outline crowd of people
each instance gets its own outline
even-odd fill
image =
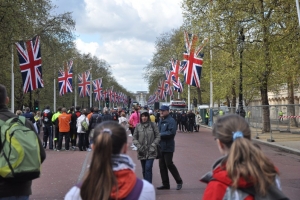
[[[52,113],[48,105],[41,114],[40,118],[44,133],[43,138],[43,144],[39,141],[41,163],[46,159],[45,149],[49,144],[49,149],[62,150],[62,141],[65,137],[65,151],[78,147],[80,151],[91,150],[92,154],[91,162],[84,179],[69,190],[65,197],[66,200],[130,199],[156,199],[155,190],[152,184],[152,170],[154,159],[159,159],[159,166],[162,184],[157,190],[170,190],[169,171],[177,184],[176,189],[181,190],[183,186],[183,181],[178,170],[173,161],[175,146],[175,138],[178,128],[178,124],[168,106],[161,106],[159,110],[159,120],[155,122],[152,111],[145,108],[134,107],[134,111],[128,116],[120,109],[109,111],[106,107],[101,114],[98,108],[92,108],[88,111],[79,107],[67,109],[59,107],[56,113]],[[279,178],[279,172],[271,160],[266,157],[260,148],[251,142],[251,132],[247,120],[235,114],[229,114],[219,118],[215,124],[212,131],[217,142],[217,146],[222,156],[213,166],[212,170],[200,179],[207,184],[202,199],[276,199],[289,199],[282,193]],[[31,181],[16,182],[8,181],[0,176],[0,200],[28,200],[31,193]],[[136,166],[126,153],[128,149],[128,137],[127,132],[130,128],[132,135],[132,142],[137,151],[137,157],[141,164],[143,179],[138,179],[134,171]],[[9,101],[5,87],[0,84],[0,119],[4,121],[11,117],[19,117],[8,110],[7,105]],[[197,130],[197,113],[188,112],[186,120],[190,123],[185,127],[188,131]],[[35,115],[30,114],[30,110],[26,109],[26,113],[19,113],[29,119],[24,123],[30,130],[35,130],[33,126]],[[0,152],[4,151],[0,144]],[[36,137],[39,138],[36,130]],[[53,125],[55,130],[53,135]]]

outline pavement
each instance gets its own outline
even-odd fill
[[[206,184],[199,182],[200,177],[210,170],[213,163],[220,155],[214,139],[211,133],[211,127],[201,126],[200,132],[184,133],[178,131],[175,138],[176,144],[173,160],[183,180],[183,188],[177,192],[176,187],[176,183],[171,174],[169,174],[171,190],[156,190],[156,199],[162,200],[166,199],[179,200],[201,199],[206,186]],[[42,174],[40,178],[33,181],[32,188],[33,195],[29,198],[32,200],[58,200],[63,199],[68,190],[78,182],[82,181],[89,165],[92,152],[68,151],[53,151],[46,149],[47,158],[42,165]],[[282,188],[285,194],[291,199],[299,199],[300,193],[300,156],[298,153],[297,145],[293,146],[292,142],[300,143],[290,135],[284,133],[284,135],[274,135],[275,141],[270,143],[266,140],[271,136],[267,134],[258,134],[259,138],[256,138],[256,133],[252,132],[254,141],[260,143],[260,146],[264,153],[274,162],[280,173]],[[130,148],[132,137],[128,137],[128,150],[127,154],[131,157],[136,165],[136,173],[139,178],[142,178],[142,171],[140,162],[137,158],[137,152]],[[153,166],[153,184],[155,188],[161,185],[161,181],[158,163],[156,159]],[[285,139],[280,140],[281,136]]]

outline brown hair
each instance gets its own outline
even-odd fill
[[[251,131],[248,124],[245,119],[236,114],[230,114],[219,118],[213,128],[213,135],[223,144],[229,149],[228,155],[223,162],[226,162],[226,170],[228,174],[232,181],[232,185],[233,189],[237,189],[240,177],[249,182],[253,183],[257,192],[262,195],[266,194],[268,187],[274,183],[276,174],[277,174],[274,164],[265,156],[263,152],[252,143],[251,138]],[[242,132],[243,137],[236,138],[234,141],[233,136],[234,132]]]
[[[111,154],[120,154],[123,147],[123,145],[127,143],[127,139],[126,130],[122,126],[117,123],[113,121],[105,121],[95,127],[93,138],[94,143],[93,150],[92,160],[88,171],[82,185],[80,194],[83,200],[90,200],[109,199],[112,189],[117,186],[116,178],[112,169]]]

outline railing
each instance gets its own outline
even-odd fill
[[[300,141],[300,105],[298,104],[296,105],[280,105],[258,106],[245,106],[244,109],[246,113],[245,119],[247,120],[251,128],[252,132],[252,136],[264,139],[265,138],[269,141],[273,142],[275,139],[280,140],[284,140],[286,135],[292,136],[296,141]],[[220,117],[220,110],[223,110],[223,115],[230,113],[236,113],[237,109],[236,107],[229,107],[224,108],[214,107],[213,110],[213,124],[215,123],[218,117]]]

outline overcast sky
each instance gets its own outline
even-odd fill
[[[76,41],[77,49],[83,53],[89,53],[107,61],[112,67],[112,72],[118,83],[124,86],[127,90],[132,92],[141,91],[148,91],[148,84],[143,79],[143,69],[150,61],[155,50],[154,45],[155,41],[162,33],[167,32],[182,25],[182,11],[180,7],[180,0],[71,0],[52,0],[53,4],[58,6],[55,13],[71,12],[74,20],[76,21]]]

